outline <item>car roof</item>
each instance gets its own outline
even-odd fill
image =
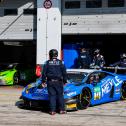
[[[94,69],[67,69],[67,73],[77,73],[79,72],[82,73],[80,72],[85,73],[83,72],[87,73],[90,73],[95,72],[100,70]]]

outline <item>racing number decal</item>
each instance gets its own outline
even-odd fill
[[[94,100],[100,99],[101,97],[100,86],[96,86],[95,88],[94,86]]]
[[[95,94],[94,92],[94,100],[100,99],[101,97],[101,93],[100,92],[96,92]]]

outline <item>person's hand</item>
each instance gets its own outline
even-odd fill
[[[46,84],[46,83],[43,83],[41,84],[44,89],[47,85]]]
[[[64,86],[68,85],[66,84],[68,83],[64,83]]]

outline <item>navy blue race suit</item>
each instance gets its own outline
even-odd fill
[[[65,66],[61,60],[54,58],[56,59],[51,58],[53,59],[48,60],[45,64],[43,68],[42,79],[42,83],[47,83],[47,87],[49,96],[50,110],[53,112],[57,111],[56,110],[57,102],[55,101],[58,101],[58,104],[59,108],[58,109],[63,111],[65,110],[65,106],[63,92],[64,94],[63,87],[63,86],[67,81],[66,67]]]
[[[103,56],[99,54],[99,55],[94,56],[93,61],[91,65],[92,66],[97,66],[101,68],[105,65],[105,61]]]
[[[88,69],[90,66],[91,59],[88,52],[86,50],[85,52],[81,52],[78,59],[79,61],[79,68]]]
[[[110,65],[111,66],[115,67],[116,66],[122,67],[126,67],[126,59],[122,59],[124,60],[121,60],[115,63]]]

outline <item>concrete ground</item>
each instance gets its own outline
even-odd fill
[[[126,101],[118,101],[95,106],[87,108],[88,109],[71,112],[66,113],[68,114],[63,115],[57,114],[53,116],[52,116],[47,113],[37,109],[38,110],[30,110],[22,109],[18,107],[21,102],[19,98],[21,94],[22,88],[20,87],[11,87],[3,86],[5,87],[0,87],[0,126],[92,126],[90,125],[97,126],[125,126],[126,124]]]

